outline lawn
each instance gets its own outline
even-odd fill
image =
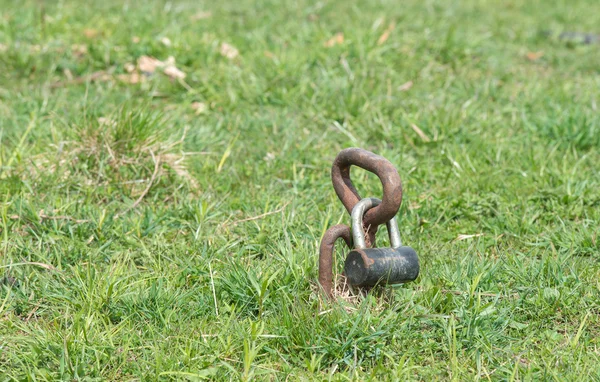
[[[117,1],[0,0],[0,381],[316,380],[600,380],[600,98],[600,45],[558,38],[561,31],[600,33],[599,1],[534,0],[396,1]],[[371,294],[328,302],[317,291],[318,246],[326,228],[351,221],[330,185],[331,164],[339,150],[358,146],[386,157],[399,169],[405,196],[398,216],[403,242],[418,250],[422,272],[416,282],[374,290]],[[363,196],[382,197],[378,178],[356,168],[352,176]],[[346,250],[340,241],[336,253],[336,272],[340,274]],[[388,243],[384,229],[378,235],[381,246]]]

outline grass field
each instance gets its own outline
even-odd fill
[[[0,381],[241,380],[600,380],[600,117],[597,110],[600,81],[600,45],[558,40],[556,32],[575,31],[600,33],[600,4],[596,1],[344,1],[93,1],[0,1]],[[422,273],[416,282],[380,290],[368,296],[328,303],[317,293],[317,247],[326,228],[351,221],[330,186],[330,166],[338,151],[356,145],[386,157],[398,167],[404,186],[404,200],[398,215],[403,241],[419,252]],[[378,178],[358,169],[352,174],[363,196],[381,197]],[[346,251],[339,243],[336,272],[340,272]],[[379,231],[380,244],[386,244],[385,230]]]

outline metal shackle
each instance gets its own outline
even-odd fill
[[[330,227],[325,233],[320,244],[319,257],[318,280],[325,293],[329,298],[333,298],[333,259],[334,245],[339,238],[343,239],[348,247],[352,248],[351,228],[346,225],[340,224]]]
[[[351,216],[352,226],[352,231],[354,247],[358,249],[363,249],[367,248],[363,228],[363,217],[366,211],[381,204],[382,200],[375,198],[365,198],[356,203],[352,210]],[[402,246],[400,234],[396,218],[394,215],[391,219],[386,222],[391,248],[398,248]]]

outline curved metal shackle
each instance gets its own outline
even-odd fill
[[[364,198],[355,204],[351,214],[352,226],[352,231],[354,247],[358,249],[363,249],[367,248],[364,235],[363,226],[363,217],[366,211],[379,205],[383,202],[379,199],[375,198]],[[401,239],[396,217],[395,216],[386,222],[387,229],[390,239],[391,248],[398,248],[402,246]]]
[[[371,227],[370,232],[376,232],[377,226],[386,222],[393,218],[399,210],[402,200],[402,188],[401,179],[398,172],[394,166],[385,158],[363,149],[357,148],[348,148],[341,151],[334,160],[331,173],[333,185],[337,195],[349,213],[351,213],[356,204],[362,199],[353,184],[350,177],[350,168],[354,165],[376,174],[379,178],[383,187],[383,195],[381,204],[374,208],[368,211],[364,218],[364,224]]]
[[[320,244],[319,255],[319,273],[318,280],[325,293],[329,298],[333,298],[333,259],[334,245],[339,238],[343,239],[349,248],[352,248],[352,242],[351,229],[346,225],[341,224],[330,227],[325,233]]]

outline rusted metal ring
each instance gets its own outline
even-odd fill
[[[352,240],[351,229],[346,225],[341,224],[330,227],[325,233],[321,241],[319,255],[319,282],[324,292],[329,298],[333,298],[333,256],[334,246],[337,239],[341,238],[345,241],[349,248],[352,248]]]
[[[369,232],[369,236],[373,238],[378,226],[392,219],[397,213],[400,207],[402,200],[402,188],[401,179],[395,167],[385,158],[363,149],[357,148],[349,148],[343,150],[338,154],[333,163],[331,175],[334,188],[338,197],[350,214],[355,205],[362,199],[353,184],[350,177],[350,168],[354,165],[376,174],[379,178],[383,187],[383,195],[381,204],[369,210],[364,216],[363,225]]]

